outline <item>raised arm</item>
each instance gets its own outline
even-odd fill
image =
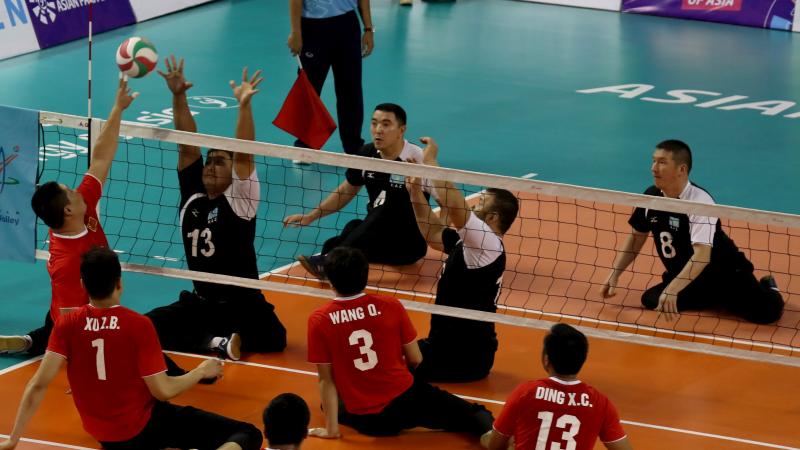
[[[198,383],[201,379],[212,378],[218,378],[222,376],[222,364],[219,360],[213,359],[209,359],[204,361],[191,371],[181,376],[173,377],[168,376],[163,372],[144,378],[146,384],[151,394],[160,401],[166,401],[186,391]]]
[[[23,432],[29,422],[37,410],[46,393],[47,388],[59,371],[61,366],[65,360],[63,356],[52,352],[46,352],[40,366],[34,375],[28,383],[22,397],[12,431],[8,439],[0,444],[0,450],[9,450],[14,449],[20,440]]]
[[[430,247],[440,251],[444,251],[442,237],[442,233],[446,226],[442,219],[432,211],[422,189],[422,179],[415,177],[406,177],[405,185],[409,193],[418,228]]]
[[[104,183],[108,175],[118,147],[119,133],[122,113],[132,102],[139,94],[136,92],[131,94],[127,84],[127,76],[120,77],[114,105],[104,126],[92,150],[91,158],[88,173],[92,175],[99,180],[102,185]]]
[[[234,97],[239,101],[239,109],[235,134],[236,139],[251,140],[255,140],[255,129],[251,101],[253,96],[260,91],[256,88],[263,80],[261,76],[261,70],[257,70],[248,80],[248,71],[246,66],[242,72],[242,82],[238,87],[232,79],[229,83],[233,91]],[[234,155],[234,168],[239,179],[247,179],[254,169],[254,154],[237,152]]]
[[[194,84],[186,81],[183,73],[184,65],[184,61],[182,57],[178,63],[174,55],[170,55],[165,61],[167,72],[165,73],[159,70],[158,73],[165,79],[167,86],[173,95],[173,114],[176,129],[180,131],[197,132],[197,127],[189,108],[186,93]],[[201,158],[201,152],[199,147],[195,146],[178,144],[179,152],[178,170],[182,170]]]
[[[468,205],[460,189],[457,188],[450,182],[439,180],[432,180],[435,191],[434,197],[439,201],[444,211],[446,211],[448,221],[454,225],[457,229],[462,229],[470,217],[471,209]],[[438,144],[430,137],[423,137],[419,139],[427,146],[423,151],[423,164],[431,166],[439,166],[438,161]]]
[[[324,200],[313,210],[307,214],[296,214],[288,216],[283,219],[284,227],[290,226],[291,227],[304,226],[308,225],[321,218],[338,211],[348,204],[360,191],[361,186],[355,186],[346,181],[344,181]]]
[[[338,393],[333,378],[331,364],[317,364],[319,379],[319,384],[322,406],[326,420],[326,426],[323,428],[313,428],[309,430],[309,435],[316,437],[330,439],[335,439],[341,436],[339,428],[338,417]]]
[[[601,293],[604,298],[609,298],[614,296],[619,277],[635,259],[641,250],[647,238],[647,233],[640,232],[634,229],[632,229],[622,247],[618,250],[617,255],[614,261],[612,270],[601,288]]]

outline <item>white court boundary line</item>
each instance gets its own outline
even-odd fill
[[[800,450],[800,448],[722,435],[678,428],[644,423],[635,421],[621,420],[623,424],[639,427],[671,432],[746,444],[750,445],[783,450]],[[233,364],[279,371],[309,376],[317,376],[316,372],[247,361],[225,361],[226,364]],[[96,450],[88,448],[33,439],[21,438],[22,441],[76,450]],[[455,394],[459,397],[468,400],[499,405],[504,405],[505,401]],[[42,357],[36,357],[0,371],[0,375],[7,373],[39,361]],[[165,353],[184,356],[197,359],[212,359],[213,357],[173,351],[165,351]],[[7,438],[7,435],[0,434],[0,436]]]
[[[644,428],[656,429],[658,430],[709,438],[770,448],[785,450],[800,450],[800,448],[734,437],[672,427],[650,424],[635,421],[621,420],[623,424]],[[312,376],[317,376],[316,372],[309,371],[246,361],[225,361],[226,364],[234,364],[267,369]],[[455,394],[459,397],[468,400],[499,405],[504,405],[505,401]],[[214,357],[171,351],[165,351],[167,353],[199,359],[211,359]]]
[[[44,445],[59,448],[77,450],[96,450],[98,449],[78,446],[42,440],[26,438],[22,437],[20,440],[21,442],[25,442]],[[0,434],[0,437],[4,438],[8,438],[9,436],[4,434]]]

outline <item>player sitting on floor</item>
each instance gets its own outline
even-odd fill
[[[513,438],[514,448],[518,450],[553,449],[593,450],[598,436],[608,450],[633,450],[623,429],[616,409],[607,397],[594,388],[578,380],[577,376],[586,359],[588,351],[588,340],[580,331],[566,324],[555,324],[545,337],[541,358],[543,367],[550,377],[521,384],[512,392],[495,424],[489,443],[489,450],[506,450]]]
[[[662,277],[662,282],[646,290],[640,299],[646,308],[664,312],[668,321],[682,311],[704,309],[714,306],[719,306],[734,314],[754,323],[765,324],[775,322],[782,316],[784,301],[772,276],[767,274],[758,281],[754,274],[754,266],[725,233],[718,218],[691,214],[666,212],[639,207],[635,209],[629,220],[632,230],[616,257],[611,272],[602,288],[603,297],[614,296],[620,274],[632,263],[644,245],[648,232],[652,233],[657,252],[666,270]],[[654,184],[645,191],[646,195],[680,199],[714,205],[714,200],[705,190],[689,180],[692,163],[691,149],[683,141],[668,140],[657,144],[651,168]]]
[[[478,205],[471,211],[461,191],[448,182],[433,180],[435,195],[445,213],[442,218],[433,213],[427,200],[424,196],[419,178],[408,178],[406,182],[420,231],[431,247],[448,255],[437,285],[435,304],[496,313],[496,301],[499,296],[506,259],[502,237],[515,220],[519,207],[518,200],[511,192],[500,189],[489,189],[481,193]],[[463,382],[481,379],[488,375],[493,365],[498,343],[493,322],[462,319],[439,315],[431,315],[429,338],[418,341],[424,359],[415,372],[415,377],[438,382]],[[432,138],[421,138],[426,145],[423,163],[437,167],[438,146]],[[447,227],[448,220],[455,228]]]
[[[257,450],[262,442],[261,435],[253,425],[237,421],[188,406],[177,406],[166,402],[192,387],[203,378],[221,377],[223,365],[217,360],[206,360],[193,370],[179,377],[170,377],[165,374],[166,368],[156,332],[150,319],[120,305],[123,288],[120,263],[115,252],[105,247],[95,247],[83,255],[80,266],[80,278],[91,302],[58,319],[52,333],[48,347],[40,366],[26,387],[9,440],[0,444],[0,450],[8,450],[16,447],[26,426],[43,400],[47,389],[65,362],[73,399],[86,431],[101,443],[105,450],[159,450],[167,447],[236,450]]]
[[[319,278],[325,278],[324,269],[325,255],[336,247],[343,246],[361,249],[370,263],[394,265],[412,264],[425,256],[427,249],[425,241],[417,228],[408,193],[405,188],[403,177],[369,170],[347,169],[345,181],[313,210],[306,214],[294,214],[284,218],[284,226],[306,226],[319,219],[342,209],[356,196],[364,185],[367,190],[369,198],[366,218],[349,221],[338,236],[328,239],[324,244],[320,255],[308,256],[298,256],[298,260],[308,272]],[[386,103],[377,105],[373,114],[371,124],[372,143],[365,146],[356,154],[368,158],[379,158],[392,161],[421,160],[423,150],[403,139],[406,128],[406,113],[399,105]]]
[[[482,406],[469,402],[413,377],[409,369],[423,361],[416,339],[416,332],[402,304],[395,298],[363,293],[368,277],[369,265],[361,250],[347,247],[338,247],[329,253],[325,265],[325,272],[337,295],[335,299],[313,312],[308,321],[308,361],[317,365],[323,409],[327,426],[310,430],[310,435],[323,438],[338,438],[340,434],[339,423],[355,428],[360,433],[372,436],[393,436],[404,430],[417,427],[469,433],[487,438],[491,428],[492,414]]]

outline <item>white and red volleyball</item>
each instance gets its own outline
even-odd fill
[[[144,76],[151,72],[156,66],[158,59],[156,48],[149,40],[141,37],[129,37],[117,48],[116,61],[121,72],[132,78],[139,78]]]

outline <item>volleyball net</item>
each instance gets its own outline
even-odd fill
[[[472,203],[487,188],[509,189],[520,201],[519,216],[503,239],[507,260],[501,291],[497,299],[498,315],[433,305],[437,282],[445,256],[431,249],[421,261],[407,266],[371,265],[369,289],[403,298],[409,309],[542,328],[556,321],[567,321],[612,338],[633,340],[649,335],[707,348],[734,349],[738,355],[756,353],[798,362],[800,342],[800,216],[717,205],[712,205],[527,179],[375,159],[157,128],[124,122],[120,131],[120,146],[103,193],[101,220],[110,244],[129,270],[330,297],[327,287],[296,263],[296,256],[318,253],[326,239],[337,235],[350,220],[365,216],[368,199],[364,190],[342,210],[305,227],[288,228],[282,223],[285,216],[311,211],[345,179],[346,168],[389,173],[401,180],[406,176],[453,182]],[[628,221],[634,207],[719,218],[725,231],[754,265],[756,278],[772,273],[787,304],[782,319],[771,325],[747,323],[721,308],[682,312],[676,320],[667,320],[663,314],[641,307],[642,292],[660,281],[664,269],[650,236],[637,259],[620,278],[615,297],[604,298],[600,290],[611,270],[619,248],[632,231]],[[179,219],[180,195],[176,170],[179,144],[254,154],[261,191],[255,245],[262,281],[193,272],[187,270]],[[41,112],[40,178],[76,186],[88,167],[87,119],[82,117]],[[40,251],[47,251],[47,227],[39,226],[37,244]],[[102,122],[94,118],[92,136],[97,136]],[[298,166],[293,159],[311,163]]]

